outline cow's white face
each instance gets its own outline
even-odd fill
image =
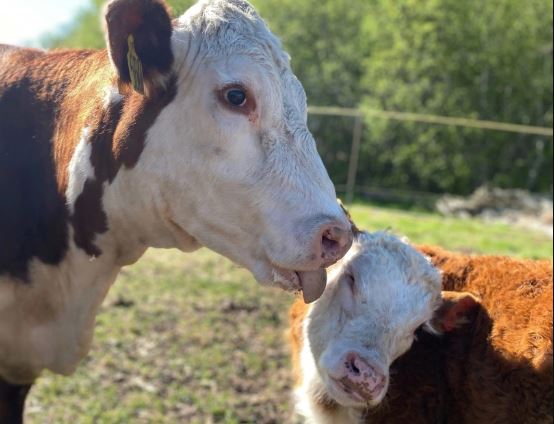
[[[393,361],[408,350],[414,341],[414,334],[418,327],[430,322],[436,309],[441,305],[441,279],[439,273],[426,258],[412,247],[389,234],[379,233],[373,235],[362,233],[357,236],[349,253],[330,272],[330,281],[327,291],[311,310],[306,328],[309,345],[319,375],[327,393],[341,405],[351,407],[374,406],[381,402],[387,391],[389,383],[389,368]]]
[[[176,239],[188,240],[191,236],[200,243],[249,268],[260,282],[276,284],[288,289],[306,288],[318,296],[324,286],[322,268],[333,263],[345,254],[352,241],[350,225],[337,202],[334,188],[317,152],[314,140],[307,127],[306,93],[291,70],[288,57],[262,20],[246,1],[239,0],[205,0],[198,3],[174,23],[171,45],[174,58],[173,73],[176,78],[176,96],[162,111],[148,134],[146,145],[136,169],[145,174],[144,189],[156,192],[157,206]]]

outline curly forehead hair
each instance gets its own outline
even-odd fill
[[[265,22],[248,2],[243,0],[201,0],[178,20],[178,25],[189,29],[194,34],[201,35],[203,43],[202,48],[207,56],[218,56],[224,53],[228,54],[237,51],[255,56],[269,53],[280,67],[287,67],[290,61],[289,56],[283,52],[282,45],[278,38],[273,35]]]

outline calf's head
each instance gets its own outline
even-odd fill
[[[143,151],[136,167],[141,176],[141,192],[153,201],[153,207],[176,241],[193,239],[245,266],[263,283],[277,284],[289,289],[307,288],[318,295],[324,286],[324,268],[344,256],[352,241],[350,225],[336,201],[335,190],[317,152],[314,140],[307,127],[307,108],[305,91],[290,68],[289,60],[280,43],[249,3],[243,0],[201,0],[178,19],[171,21],[165,4],[160,0],[114,0],[106,8],[107,35],[111,60],[117,72],[119,87],[131,86],[131,74],[128,61],[129,35],[133,35],[135,51],[142,65],[145,103],[167,99],[148,132]]]
[[[409,245],[389,234],[384,233],[368,234],[359,232],[349,253],[330,270],[330,280],[326,292],[313,306],[307,319],[307,340],[315,365],[319,388],[339,404],[349,407],[377,406],[386,395],[389,384],[389,369],[393,361],[410,349],[417,329],[423,326],[426,330],[438,333],[451,330],[461,323],[465,312],[477,304],[471,295],[441,292],[441,278],[439,273],[425,257]]]

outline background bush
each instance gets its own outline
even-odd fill
[[[252,0],[293,57],[293,67],[306,88],[311,105],[354,107],[363,106],[382,109],[475,118],[550,127],[553,123],[553,91],[552,66],[553,6],[551,0],[464,0],[298,0]],[[552,192],[553,155],[551,138],[469,129],[368,119],[365,126],[358,183],[366,185],[433,192],[469,193],[484,183],[505,187],[521,187],[535,191]],[[344,184],[353,123],[351,119],[312,117],[310,124],[319,142],[320,150],[335,182]],[[98,18],[102,1],[94,0],[90,7],[78,16],[73,26],[44,40],[48,46],[88,47],[100,48],[105,45]],[[177,16],[191,4],[191,0],[169,0]]]

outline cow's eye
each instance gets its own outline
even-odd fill
[[[226,101],[232,106],[237,107],[241,107],[245,105],[247,100],[247,94],[245,90],[241,88],[231,88],[226,91],[225,96]]]

